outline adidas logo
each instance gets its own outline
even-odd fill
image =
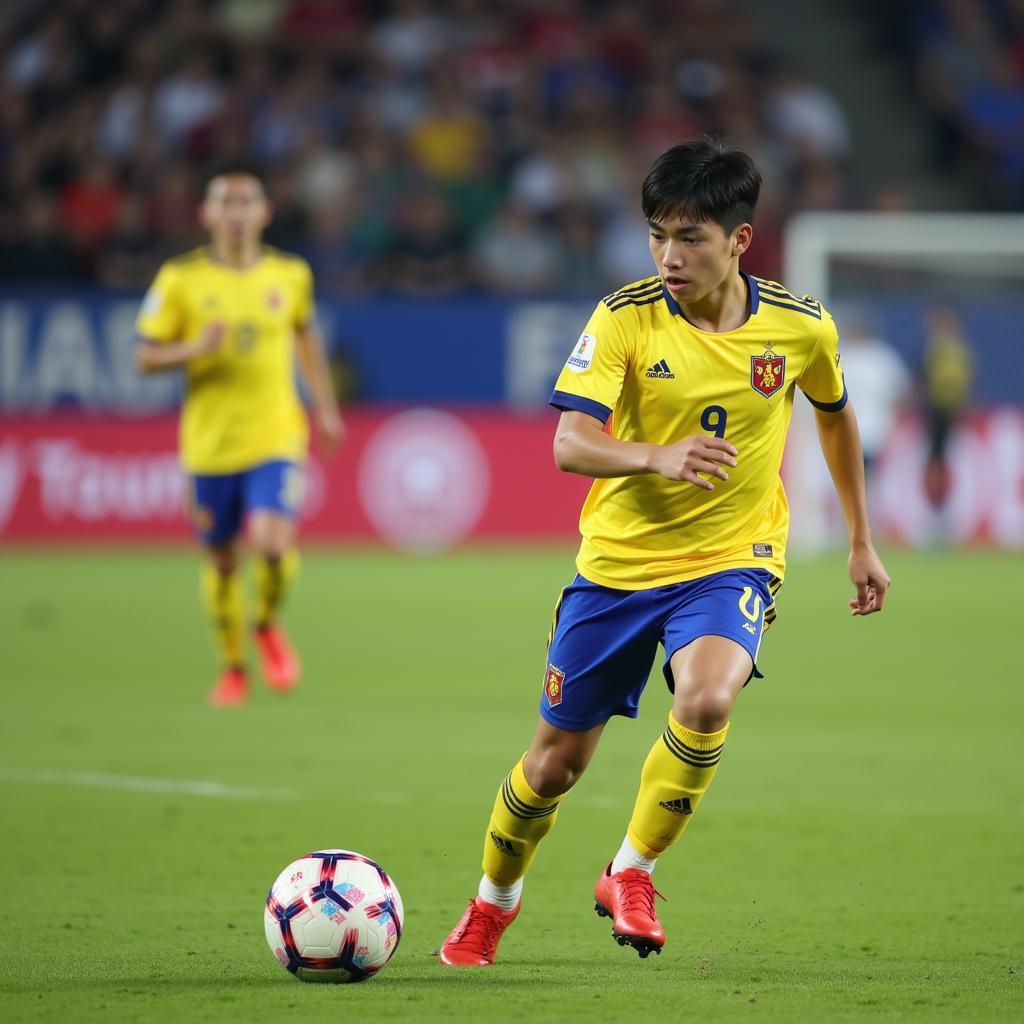
[[[490,837],[500,852],[508,856],[519,857],[520,855],[515,849],[512,842],[497,835],[491,830]]]
[[[647,370],[645,375],[647,378],[662,379],[675,379],[675,375],[670,369],[666,361],[662,359]]]
[[[688,815],[694,813],[689,798],[682,798],[669,801],[663,801],[659,803],[659,806],[673,813],[677,813],[683,815]]]

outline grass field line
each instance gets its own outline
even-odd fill
[[[289,789],[236,786],[210,780],[187,780],[145,777],[78,771],[37,770],[0,767],[0,781],[50,784],[156,793],[169,793],[214,798],[248,800],[270,800],[287,801],[295,798],[295,792]]]

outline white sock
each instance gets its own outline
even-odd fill
[[[610,871],[614,874],[629,868],[638,868],[650,874],[654,870],[656,863],[656,858],[648,858],[643,855],[632,845],[627,836],[624,840],[612,863]]]
[[[486,874],[481,879],[478,890],[478,894],[481,899],[506,911],[512,911],[520,901],[524,879],[520,879],[508,886],[500,886],[491,881]]]

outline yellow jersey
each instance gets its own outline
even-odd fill
[[[713,492],[652,474],[596,479],[579,518],[582,544],[576,561],[580,574],[593,583],[619,589],[650,589],[734,568],[763,568],[783,578],[789,514],[780,468],[797,385],[820,410],[839,411],[848,400],[839,361],[838,338],[833,318],[814,299],[795,297],[778,284],[743,274],[749,293],[749,318],[732,332],[708,333],[690,324],[658,276],[638,281],[606,297],[597,307],[556,382],[551,404],[560,409],[582,411],[604,422],[611,416],[611,433],[623,441],[669,444],[695,434],[722,436],[738,448],[737,467],[728,469],[729,481],[713,479]]]
[[[228,329],[222,347],[215,353],[196,357],[186,365],[186,392],[180,421],[180,453],[186,471],[198,474],[229,474],[275,459],[303,460],[308,446],[308,423],[295,385],[294,330],[307,325],[314,315],[312,274],[305,260],[266,247],[254,265],[241,271],[215,261],[206,246],[163,263],[143,302],[135,327],[145,340],[160,343],[195,340],[210,323],[223,322]]]

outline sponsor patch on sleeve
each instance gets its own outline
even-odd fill
[[[163,296],[160,290],[152,287],[147,291],[141,305],[141,314],[151,316],[157,314],[160,310],[163,304]]]
[[[575,348],[565,364],[572,372],[579,373],[586,371],[591,365],[598,340],[595,335],[588,333],[583,333],[580,337]]]

